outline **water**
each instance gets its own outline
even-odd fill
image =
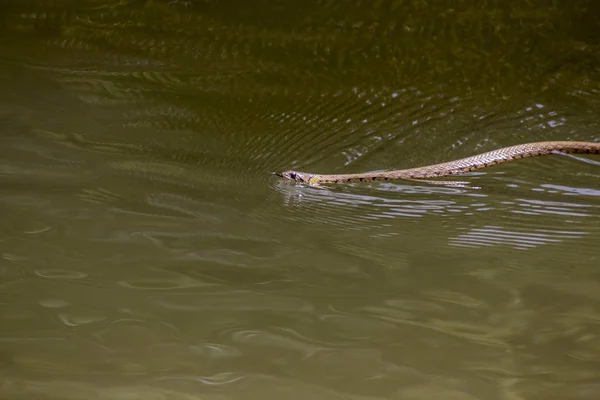
[[[37,2],[10,0],[0,5],[0,313],[0,397],[14,399],[508,399],[596,399],[600,393],[600,260],[598,256],[600,209],[599,168],[594,157],[550,157],[524,160],[461,177],[465,186],[449,187],[410,182],[298,187],[277,180],[270,172],[288,169],[334,173],[403,168],[445,161],[517,143],[542,140],[599,141],[600,67],[596,3],[496,2],[332,2],[90,1]]]

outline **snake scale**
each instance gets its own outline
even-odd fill
[[[484,153],[444,163],[407,169],[379,172],[371,172],[351,174],[316,174],[294,171],[287,171],[275,174],[287,180],[312,184],[327,183],[361,182],[383,180],[413,180],[435,178],[459,174],[473,171],[519,159],[554,154],[600,154],[600,143],[568,141],[547,141],[543,142],[526,143],[498,149]]]

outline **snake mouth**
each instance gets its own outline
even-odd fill
[[[283,174],[281,173],[275,172],[271,172],[272,175],[275,175],[281,178],[283,178]]]

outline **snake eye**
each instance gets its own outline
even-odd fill
[[[297,177],[297,173],[295,172],[291,172],[290,174],[290,178],[294,180],[296,180]]]

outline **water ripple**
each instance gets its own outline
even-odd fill
[[[465,233],[450,239],[450,244],[465,247],[474,247],[498,245],[507,245],[516,249],[525,249],[534,248],[545,244],[558,243],[567,240],[572,240],[580,238],[586,235],[586,232],[568,231],[560,231],[536,230],[532,232],[522,231],[510,230],[497,226],[486,226],[479,228],[474,228]]]
[[[220,294],[199,294],[199,293],[187,295],[184,294],[174,295],[152,296],[152,302],[162,308],[175,311],[238,311],[248,312],[255,311],[264,312],[269,310],[275,312],[290,312],[309,313],[313,310],[313,306],[309,303],[298,298],[278,296],[246,291],[233,291],[226,295]]]

